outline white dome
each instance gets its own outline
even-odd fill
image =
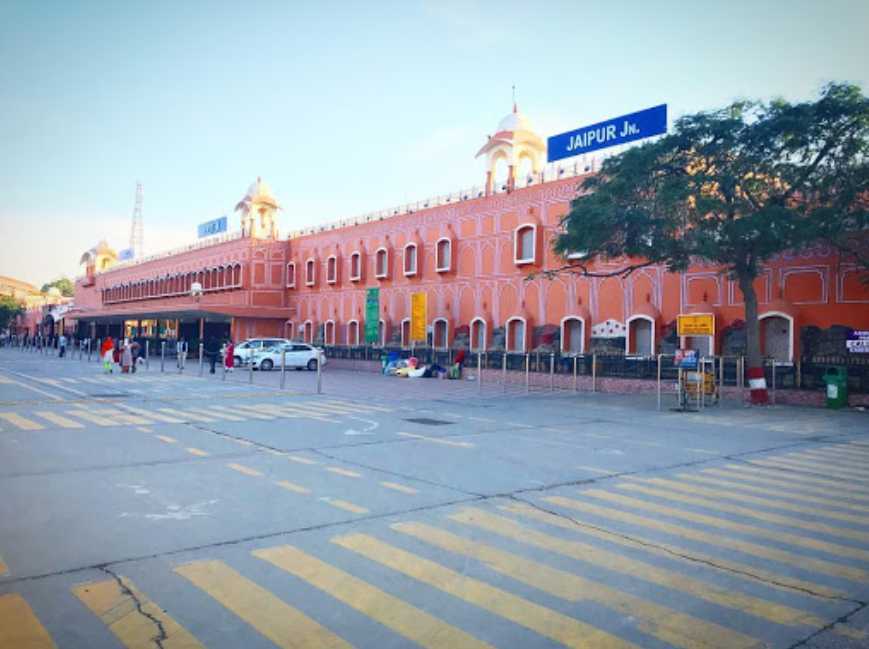
[[[513,132],[520,131],[533,131],[530,122],[526,116],[518,112],[511,112],[500,121],[497,131],[509,131]]]
[[[260,178],[250,185],[245,196],[251,199],[258,196],[272,198],[272,193],[270,187]]]

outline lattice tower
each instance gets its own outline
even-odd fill
[[[143,230],[143,184],[138,182],[136,188],[135,202],[132,220],[129,247],[132,252],[134,259],[143,256],[144,233]]]

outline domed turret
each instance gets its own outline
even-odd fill
[[[515,186],[516,171],[525,159],[529,160],[532,172],[537,174],[541,170],[546,149],[545,141],[534,132],[529,119],[519,111],[515,103],[512,112],[500,121],[496,133],[490,136],[484,146],[477,152],[476,157],[487,155],[486,195],[492,194],[495,167],[501,159],[508,165],[507,188],[511,192]]]
[[[275,213],[280,207],[273,195],[269,186],[258,177],[256,181],[250,185],[244,197],[235,207],[235,211],[241,212],[241,224],[244,235],[256,238],[277,238],[277,232],[275,218]]]

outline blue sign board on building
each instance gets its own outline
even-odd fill
[[[198,226],[198,237],[201,238],[221,233],[226,232],[228,227],[228,216],[222,216],[222,217],[203,223]]]
[[[551,162],[609,147],[619,145],[667,132],[667,106],[664,104],[654,107],[553,136],[548,138],[548,162]]]
[[[123,261],[132,260],[134,257],[134,249],[130,248],[119,251],[118,256],[118,261]]]

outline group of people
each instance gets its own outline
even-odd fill
[[[135,373],[137,362],[140,356],[141,345],[134,340],[125,339],[121,340],[116,340],[109,336],[102,342],[100,350],[100,356],[103,362],[103,368],[105,373],[113,373],[116,366],[120,368],[121,373]]]

